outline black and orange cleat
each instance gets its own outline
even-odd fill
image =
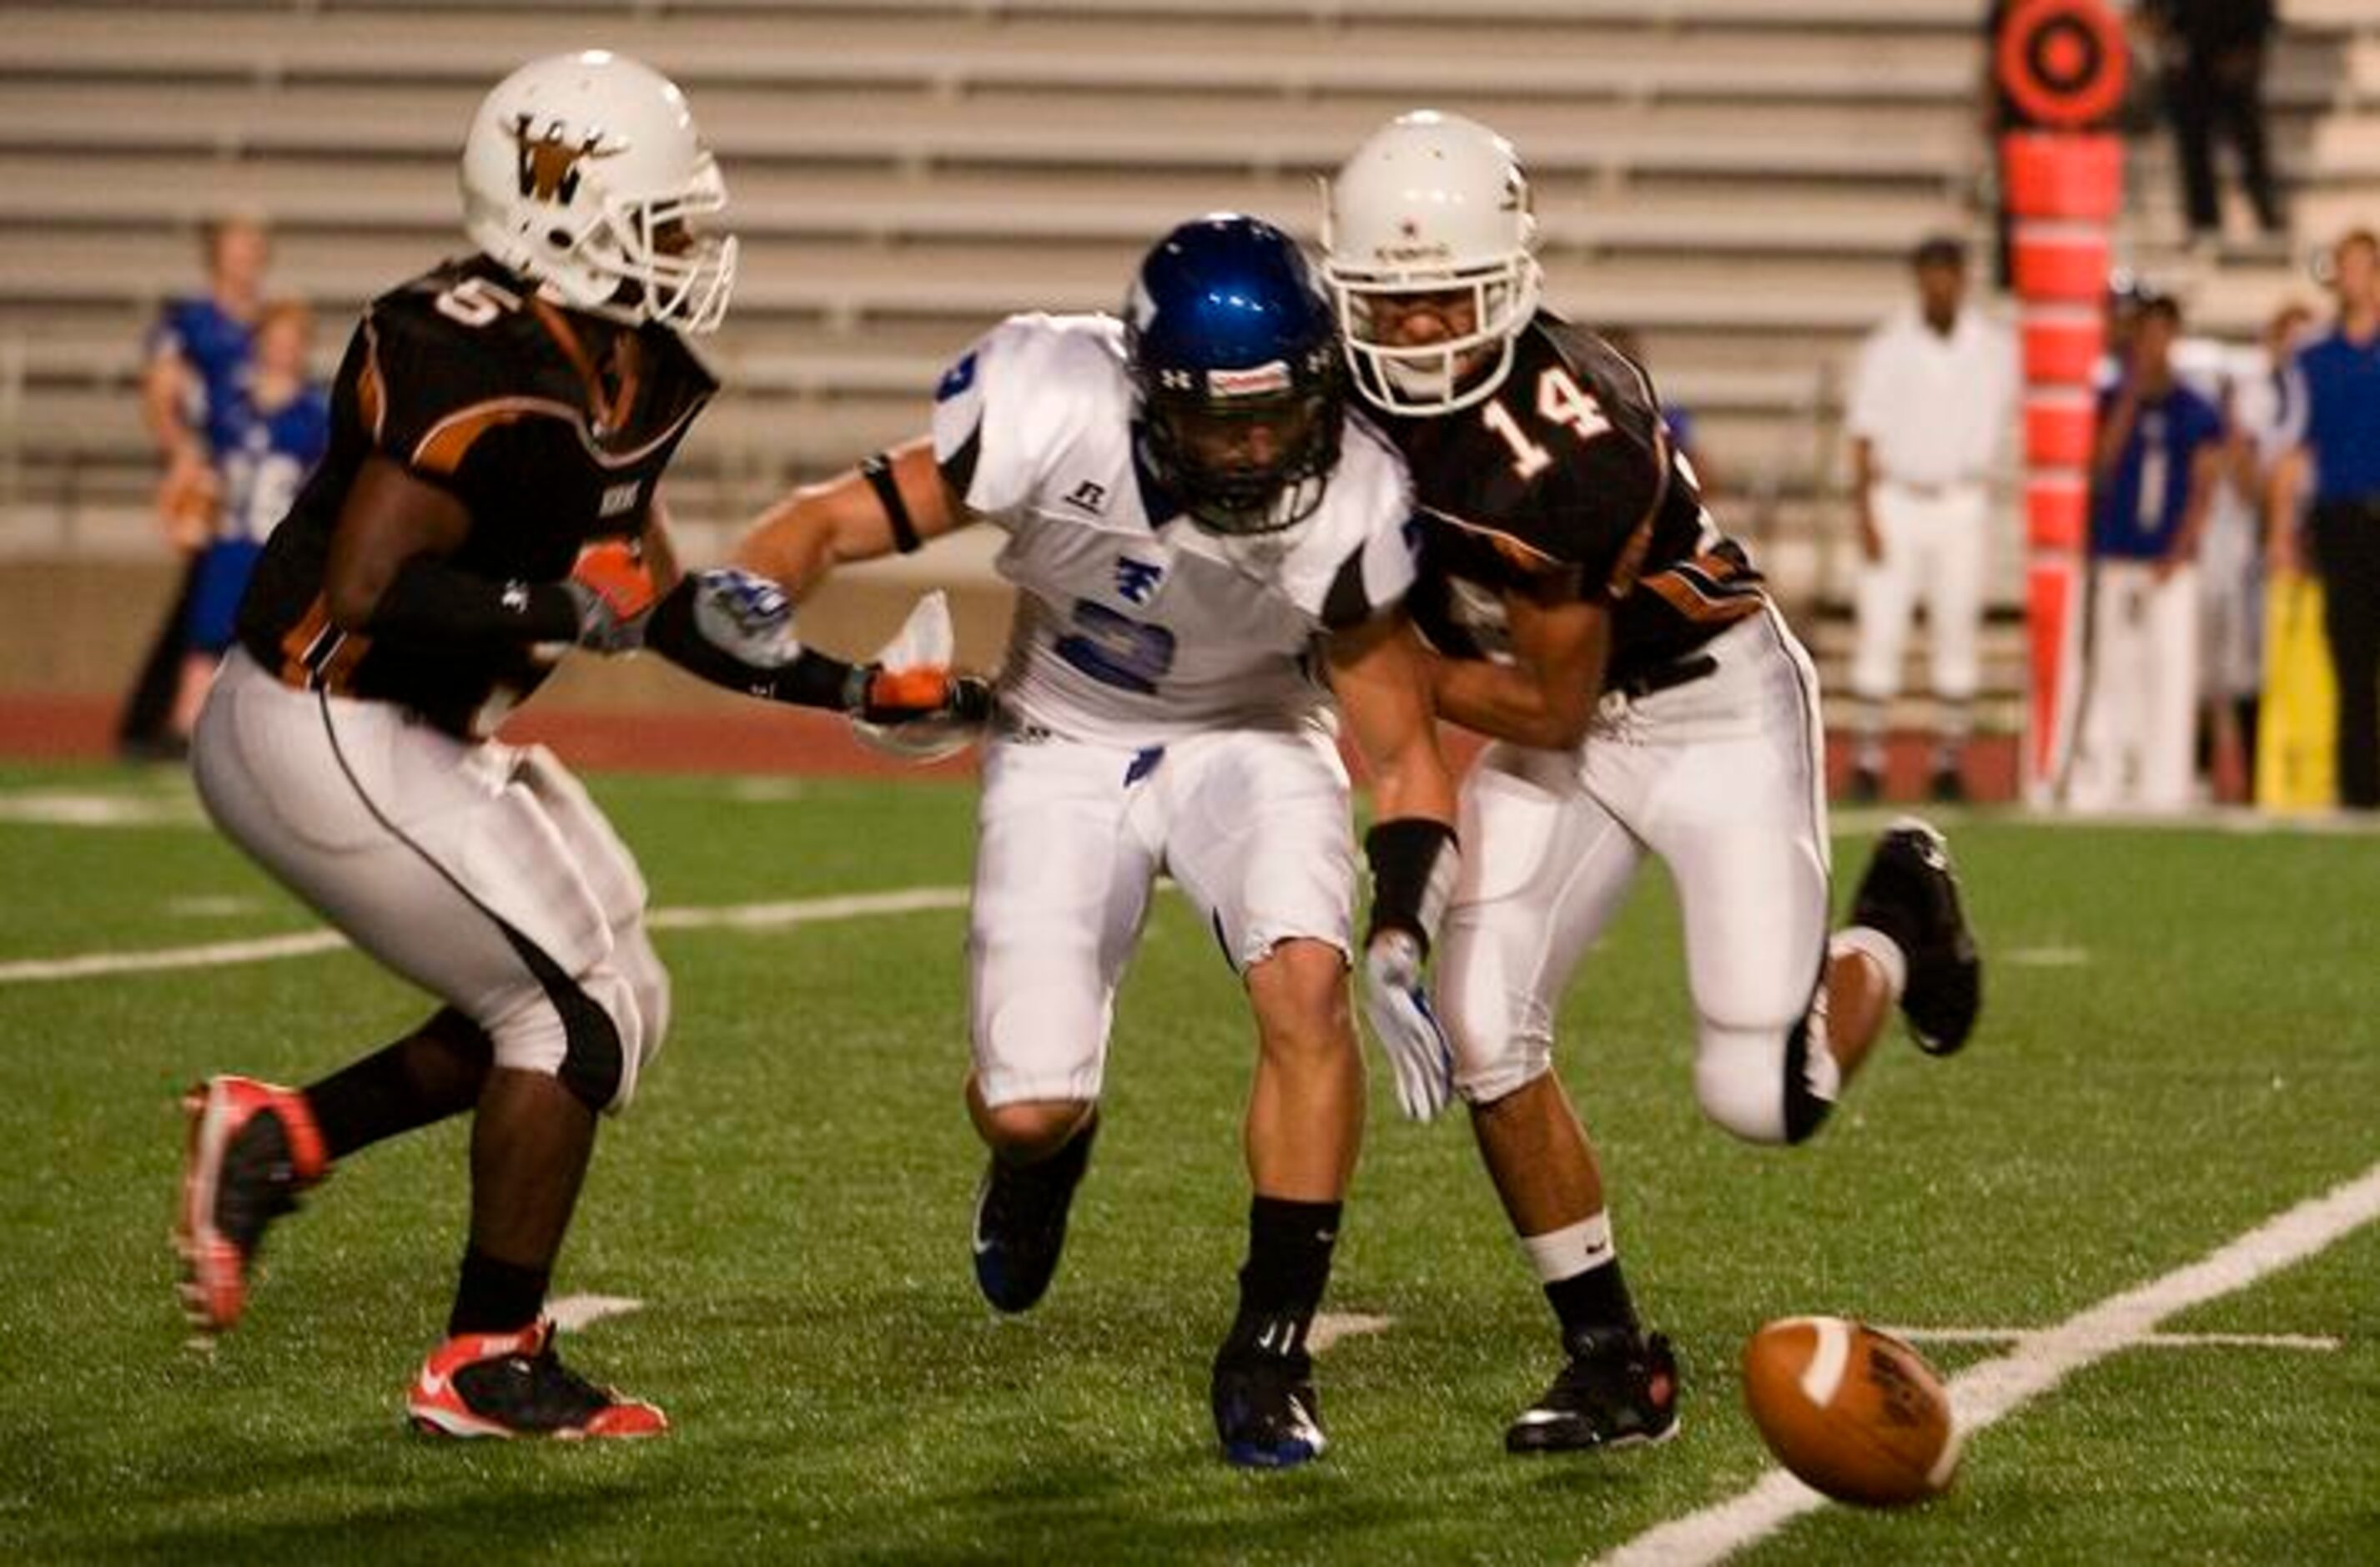
[[[427,1434],[456,1438],[541,1437],[564,1440],[642,1438],[665,1434],[670,1424],[661,1408],[593,1383],[564,1365],[554,1350],[552,1321],[542,1318],[516,1332],[460,1334],[444,1341],[426,1360],[407,1396],[407,1415],[416,1428]]]

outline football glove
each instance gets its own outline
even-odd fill
[[[794,614],[792,601],[774,580],[734,566],[705,570],[695,575],[692,605],[694,629],[712,649],[735,661],[759,670],[778,669],[792,662],[802,651],[793,633]]]
[[[992,711],[991,687],[979,676],[951,674],[956,645],[945,593],[938,589],[920,598],[893,638],[879,650],[872,664],[863,667],[870,675],[870,686],[850,709],[855,735],[873,749],[909,760],[928,763],[957,753],[977,739]],[[900,684],[913,676],[938,677],[948,689],[937,694],[925,686],[905,691]]]
[[[891,669],[875,662],[853,666],[844,702],[856,732],[871,728],[891,732],[878,747],[915,759],[930,759],[964,747],[990,717],[992,700],[990,683],[980,676],[956,673],[940,666]],[[905,748],[905,733],[923,726],[958,736],[942,749]]]
[[[578,615],[577,645],[601,654],[630,652],[642,645],[645,623],[658,599],[657,587],[635,541],[614,539],[596,543],[582,551],[563,586],[574,601]]]
[[[1423,975],[1424,952],[1417,939],[1409,931],[1394,927],[1377,931],[1366,950],[1363,992],[1364,1008],[1378,1044],[1392,1068],[1400,1108],[1409,1119],[1426,1123],[1434,1119],[1451,1102],[1452,1061],[1447,1039],[1429,1005]]]

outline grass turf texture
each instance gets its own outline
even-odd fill
[[[2380,839],[2087,831],[1972,819],[1952,832],[1992,968],[1982,1035],[1967,1055],[1936,1063],[1891,1041],[1815,1144],[1794,1151],[1745,1148],[1702,1121],[1690,1092],[1689,1016],[1668,887],[1652,875],[1571,993],[1560,1065],[1601,1137],[1622,1250],[1647,1318],[1677,1337],[1685,1366],[1684,1431],[1665,1449],[1570,1462],[1506,1459],[1500,1427],[1555,1368],[1551,1327],[1459,1124],[1402,1124],[1382,1073],[1329,1306],[1395,1319],[1322,1355],[1318,1380],[1333,1451],[1309,1471],[1250,1476],[1214,1458],[1204,1396],[1208,1358],[1229,1316],[1246,1202],[1238,1140],[1251,1032],[1231,978],[1184,905],[1161,898],[1119,1004],[1104,1132],[1056,1287],[1027,1318],[997,1319],[973,1293],[965,1238],[980,1155],[956,1098],[965,1055],[960,912],[932,911],[775,930],[662,932],[679,1007],[671,1043],[633,1112],[606,1130],[556,1287],[646,1302],[565,1341],[581,1368],[663,1403],[678,1428],[660,1443],[578,1448],[432,1444],[401,1429],[402,1387],[442,1326],[465,1209],[460,1124],[366,1151],[274,1233],[248,1321],[207,1361],[183,1351],[166,1246],[183,1083],[218,1069],[303,1081],[404,1030],[425,1003],[355,954],[0,989],[0,1130],[18,1173],[0,1188],[0,1346],[16,1431],[0,1448],[0,1549],[10,1561],[1139,1561],[1572,1562],[1742,1488],[1767,1463],[1740,1403],[1734,1357],[1760,1320],[1811,1310],[1922,1326],[2042,1326],[2183,1263],[2371,1164],[2380,1101],[2370,945]],[[1976,1438],[1949,1499],[1900,1516],[1826,1510],[1760,1544],[1754,1562],[2368,1561],[2380,1559],[2380,1233],[2369,1230],[2168,1328],[2338,1335],[2341,1352],[2140,1347],[2100,1363]],[[598,779],[596,791],[644,862],[657,905],[702,905],[965,882],[973,795],[965,787],[802,783],[783,800],[734,781]],[[308,916],[202,828],[79,828],[0,824],[0,962],[310,929]],[[171,781],[21,766],[0,770],[0,798],[78,789],[175,801]],[[1867,844],[1838,843],[1840,907]],[[1946,1372],[1995,1351],[1934,1346]]]

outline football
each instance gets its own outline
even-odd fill
[[[1769,1321],[1748,1341],[1743,1353],[1745,1396],[1751,1415],[1767,1446],[1784,1466],[1815,1489],[1840,1501],[1873,1507],[1902,1506],[1925,1500],[1948,1488],[1959,1463],[1960,1440],[1947,1391],[1935,1369],[1909,1344],[1861,1323],[1837,1317],[1801,1317]]]

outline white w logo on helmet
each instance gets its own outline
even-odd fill
[[[697,221],[725,207],[724,185],[675,84],[639,62],[600,50],[532,61],[498,84],[482,103],[467,137],[460,174],[467,231],[482,250],[504,266],[546,286],[569,306],[632,322],[657,321],[693,334],[713,330],[723,315],[734,276],[737,245],[731,236],[698,233]]]

